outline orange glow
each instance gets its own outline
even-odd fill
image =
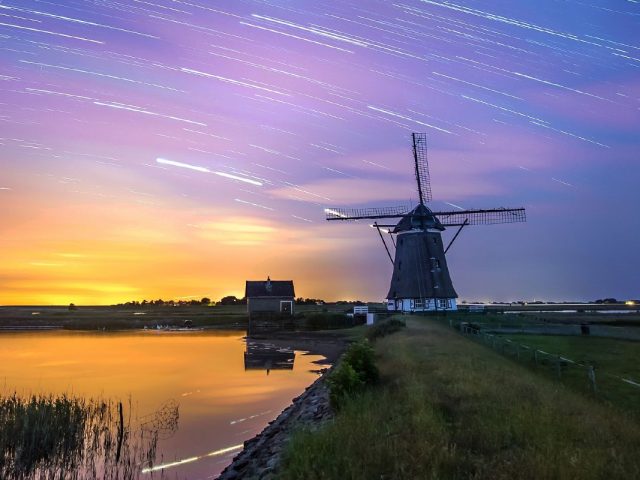
[[[358,271],[358,264],[352,253],[356,246],[376,244],[376,238],[349,226],[329,225],[324,222],[320,207],[317,221],[294,227],[277,217],[263,218],[247,209],[247,215],[237,216],[230,211],[198,208],[191,205],[179,205],[163,209],[133,202],[70,204],[68,199],[51,200],[44,209],[41,201],[25,202],[9,214],[12,218],[0,225],[4,263],[0,268],[0,305],[106,305],[137,299],[172,299],[205,297],[218,299],[226,295],[243,296],[245,279],[271,278],[294,279],[297,295],[331,300],[362,297],[372,290],[371,282],[364,284]],[[382,277],[379,290],[384,290],[387,277]]]

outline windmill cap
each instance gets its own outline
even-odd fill
[[[394,229],[392,233],[396,233],[418,229],[434,229],[442,231],[446,229],[445,228],[430,209],[425,204],[420,204],[407,214],[403,216]]]

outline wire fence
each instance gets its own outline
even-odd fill
[[[513,358],[519,362],[526,363],[537,369],[543,369],[548,373],[558,378],[588,389],[595,395],[602,396],[616,402],[624,396],[622,403],[632,403],[636,405],[640,402],[640,382],[633,379],[613,374],[597,369],[597,362],[581,361],[571,359],[564,355],[551,353],[501,336],[496,334],[486,333],[476,326],[465,322],[455,324],[450,318],[449,325],[453,328],[458,329],[461,334],[477,341],[497,351],[503,355]],[[629,399],[629,393],[634,397]]]

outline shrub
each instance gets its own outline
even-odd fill
[[[356,372],[360,375],[365,384],[371,384],[377,382],[379,375],[378,369],[375,363],[375,353],[370,343],[367,340],[355,343],[350,346],[344,354],[343,361],[351,365]]]
[[[344,404],[346,399],[363,389],[365,384],[361,377],[348,362],[341,362],[327,379],[330,391],[330,401],[333,408],[339,410]]]
[[[406,327],[406,323],[402,320],[398,319],[390,319],[383,322],[377,323],[372,326],[368,332],[367,336],[370,340],[374,340],[381,337],[394,333]]]
[[[377,382],[379,378],[379,372],[375,362],[375,354],[369,342],[365,340],[351,345],[347,350],[343,356],[340,363],[330,375],[327,380],[330,391],[330,398],[331,404],[334,409],[339,410],[344,404],[346,400],[361,391],[367,386]]]

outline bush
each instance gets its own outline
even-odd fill
[[[379,377],[378,369],[375,363],[375,353],[370,343],[366,340],[352,344],[344,354],[343,361],[351,365],[356,372],[360,375],[365,384],[371,384],[377,382]]]
[[[310,313],[302,315],[302,320],[307,328],[313,330],[320,330],[344,328],[355,326],[354,319],[343,314],[335,313]]]
[[[354,394],[364,389],[365,384],[361,377],[348,362],[342,362],[331,374],[327,380],[330,391],[330,402],[333,408],[337,410],[344,405],[345,400]]]
[[[369,342],[365,340],[351,345],[343,356],[340,363],[330,375],[327,380],[330,391],[330,401],[333,408],[339,410],[344,404],[346,400],[361,391],[368,385],[374,384],[379,378],[379,372],[375,362],[375,354]]]
[[[386,336],[396,332],[406,327],[406,323],[402,320],[398,319],[391,319],[375,324],[371,327],[367,334],[367,336],[370,340],[374,340],[378,338]]]

